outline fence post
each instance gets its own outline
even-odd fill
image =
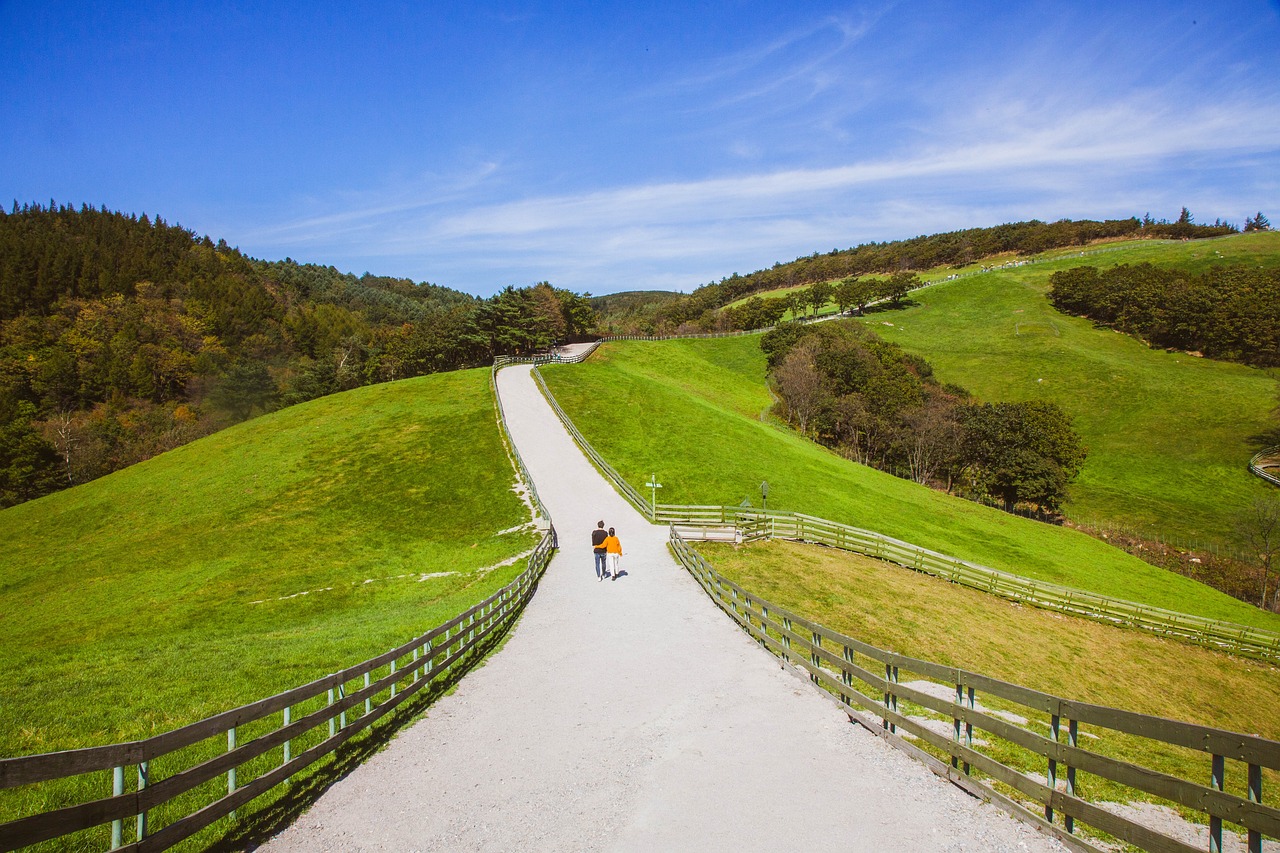
[[[328,721],[329,737],[332,738],[335,734],[335,729],[336,725],[334,717],[330,716]],[[328,706],[332,706],[334,703],[334,692],[332,688],[329,688],[328,693]]]
[[[138,774],[137,785],[137,790],[140,795],[145,790],[149,782],[149,761],[141,761],[137,767]],[[143,809],[138,814],[136,820],[136,840],[141,841],[146,837],[148,829],[147,810]]]
[[[957,745],[961,742],[962,721],[958,715],[953,718],[953,740]],[[963,684],[957,681],[956,686],[955,703],[959,706],[963,706],[963,697],[964,695]],[[959,756],[954,752],[951,757],[951,767],[958,770],[959,764]]]
[[[1054,810],[1052,806],[1052,794],[1056,791],[1057,775],[1057,762],[1056,758],[1050,758],[1048,762],[1047,781],[1050,792],[1050,797],[1046,802],[1044,808],[1045,819],[1052,824],[1054,817]],[[1056,744],[1060,739],[1060,715],[1054,712],[1051,716],[1051,736]]]
[[[365,706],[364,715],[368,715],[371,713],[372,703],[372,696],[367,696],[365,700]],[[364,684],[364,688],[369,688],[371,681],[371,672],[366,671],[363,678]]]
[[[973,727],[971,721],[965,725],[965,745],[972,750],[973,740]],[[975,693],[974,689],[971,685],[967,690],[967,704],[969,709],[975,709]],[[967,761],[963,763],[963,770],[966,775],[970,775],[970,765]]]
[[[229,796],[235,793],[237,782],[236,776],[237,772],[237,768],[234,764],[227,772],[227,795]],[[237,727],[234,726],[227,731],[228,754],[236,749],[237,733]],[[237,818],[236,810],[231,811],[230,816],[234,822]]]
[[[821,647],[821,635],[816,631],[811,631],[812,641],[810,660],[816,670],[821,664],[821,660],[818,651]],[[816,673],[810,673],[810,679],[814,684],[818,684],[819,680]]]
[[[122,819],[116,819],[112,821],[111,838],[111,850],[119,849],[123,845],[122,836],[122,827],[123,823]],[[116,766],[113,770],[113,780],[112,795],[116,797],[123,795],[124,777],[124,766]]]
[[[1250,802],[1262,804],[1262,774],[1260,765],[1249,763],[1248,768],[1248,798]],[[1262,836],[1260,831],[1251,829],[1248,832],[1248,853],[1262,853]]]
[[[287,765],[290,761],[292,757],[291,752],[291,739],[286,739],[283,746],[282,766]],[[288,727],[291,722],[291,706],[286,705],[283,710],[282,727]],[[286,782],[290,781],[286,778]]]
[[[1223,755],[1213,753],[1212,758],[1211,781],[1210,787],[1221,792],[1224,788],[1225,760]],[[1209,845],[1210,853],[1222,853],[1222,818],[1210,813],[1210,832]]]
[[[1070,763],[1067,767],[1067,794],[1071,797],[1076,797],[1076,768]],[[1078,721],[1071,718],[1068,722],[1068,745],[1074,748],[1078,746]],[[1074,817],[1066,813],[1065,818],[1066,831],[1070,834],[1074,834]]]
[[[841,674],[841,678],[842,682],[845,686],[850,688],[850,693],[842,694],[843,701],[848,705],[852,705],[852,674],[848,667],[842,667]],[[842,656],[845,663],[853,664],[853,651],[848,645],[844,645]]]

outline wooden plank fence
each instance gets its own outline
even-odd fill
[[[1101,595],[1008,573],[959,559],[874,532],[799,513],[756,510],[732,507],[657,505],[656,521],[679,526],[683,529],[738,527],[746,540],[749,531],[758,538],[763,527],[769,537],[820,544],[866,555],[1018,602],[1103,622],[1139,628],[1167,637],[1244,656],[1280,662],[1280,635],[1263,629],[1178,612]]]
[[[1263,838],[1280,839],[1280,809],[1263,803],[1262,772],[1280,770],[1280,741],[1070,700],[971,672],[885,651],[831,629],[759,597],[722,576],[681,537],[673,524],[669,542],[677,558],[721,608],[765,649],[808,674],[810,680],[849,707],[849,717],[925,762],[936,773],[1083,850],[1097,849],[1077,835],[1080,823],[1145,850],[1161,853],[1191,853],[1197,849],[1089,800],[1084,789],[1100,787],[1088,774],[1206,816],[1210,851],[1221,851],[1226,823],[1243,829],[1249,853],[1261,853]],[[1112,733],[1140,738],[1152,755],[1171,747],[1203,754],[1206,784],[1177,777],[1146,765],[1120,760],[1085,745],[1092,738],[1100,743]],[[1044,768],[1039,774],[1000,760],[989,746],[998,741]],[[1018,716],[985,708],[980,699],[1019,710]],[[904,733],[925,746],[919,749],[903,740]],[[928,721],[944,720],[945,735]],[[1036,719],[1048,724],[1042,729],[1033,727]],[[1233,771],[1228,791],[1228,761]]]

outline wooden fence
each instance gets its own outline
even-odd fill
[[[671,505],[661,504],[654,507],[595,450],[568,417],[535,368],[534,377],[558,417],[586,455],[629,503],[654,522],[679,525],[691,534],[693,529],[733,530],[733,538],[745,540],[776,537],[815,542],[861,553],[1024,603],[1109,623],[1140,628],[1168,637],[1255,658],[1280,661],[1280,634],[1262,629],[1163,609],[1020,576],[952,557],[881,534],[798,513],[760,510],[736,507]]]
[[[673,524],[669,542],[678,559],[722,609],[767,650],[808,674],[812,682],[835,696],[849,708],[849,717],[925,762],[935,772],[1079,848],[1096,849],[1078,837],[1079,823],[1151,852],[1190,853],[1199,850],[1092,802],[1085,791],[1120,787],[1150,795],[1207,817],[1210,851],[1222,851],[1224,823],[1243,828],[1250,853],[1261,853],[1263,837],[1280,838],[1280,809],[1262,802],[1263,770],[1280,771],[1280,741],[1065,699],[982,675],[882,650],[830,629],[759,597],[725,578],[685,542]],[[1173,752],[1203,757],[1205,785],[1148,766],[1102,754],[1101,746],[1117,735],[1140,739],[1142,756]],[[905,742],[903,733],[922,744],[922,749]]]
[[[959,559],[877,533],[798,513],[754,510],[730,507],[657,505],[656,521],[676,525],[697,539],[699,529],[736,529],[739,539],[778,538],[826,545],[887,561],[1004,598],[1097,621],[1139,628],[1164,636],[1249,657],[1280,661],[1280,634],[1262,629],[1178,612],[1104,596],[1004,572]]]
[[[112,789],[99,798],[42,812],[0,825],[0,849],[8,850],[111,824],[111,849],[134,851],[164,850],[227,816],[329,754],[431,684],[440,682],[470,653],[494,639],[512,623],[530,597],[553,552],[554,529],[548,530],[529,559],[528,567],[512,583],[452,619],[386,653],[311,683],[145,740],[0,760],[0,790],[108,771]],[[226,779],[225,793],[189,813],[158,826],[149,818],[156,810],[222,776]],[[156,762],[225,735],[227,747],[224,753],[181,768],[168,761],[163,779]],[[259,757],[278,756],[271,769],[263,771]],[[294,754],[294,743],[319,740]],[[241,734],[251,725],[257,735],[247,740]],[[237,772],[253,761],[251,772]]]

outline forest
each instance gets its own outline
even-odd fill
[[[962,387],[938,383],[928,362],[881,338],[859,323],[842,322],[811,325],[783,324],[762,337],[771,383],[779,396],[778,413],[801,432],[857,462],[976,500],[999,502],[1007,512],[1025,504],[1041,516],[1058,512],[1069,484],[1082,467],[1087,453],[1067,414],[1054,403],[1042,401],[979,403]]]
[[[531,353],[593,328],[595,315],[585,297],[544,283],[522,288],[509,287],[487,300],[446,288],[402,279],[340,273],[337,269],[292,261],[264,262],[160,219],[51,204],[0,209],[0,508],[98,477],[262,412],[366,384],[491,363],[494,355]]]
[[[1209,225],[1197,224],[1185,207],[1176,222],[1154,220],[1149,216],[1115,220],[1062,220],[1048,224],[1038,220],[962,230],[889,242],[872,242],[823,254],[817,253],[745,275],[734,274],[674,300],[665,300],[644,312],[632,303],[624,314],[602,311],[603,332],[615,334],[665,334],[757,328],[771,323],[761,321],[759,310],[785,312],[786,306],[753,305],[749,310],[718,311],[724,306],[750,295],[783,288],[856,279],[868,275],[890,275],[944,266],[964,266],[992,256],[1009,253],[1029,255],[1055,248],[1085,245],[1103,239],[1196,239],[1237,233],[1237,227],[1219,220]],[[1248,227],[1267,227],[1261,212],[1256,219],[1250,218]]]
[[[1209,357],[1263,367],[1280,366],[1280,271],[1233,265],[1215,266],[1200,274],[1146,264],[1122,265],[1102,271],[1087,265],[1051,274],[1049,300],[1062,313],[1081,316],[1141,338],[1151,346],[1198,353]]]

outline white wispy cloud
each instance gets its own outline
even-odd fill
[[[967,196],[966,210],[993,209],[993,192],[1023,199],[998,209],[1016,211],[1051,197],[1056,207],[1098,216],[1112,210],[1117,190],[1182,159],[1205,158],[1224,163],[1280,153],[1280,114],[1271,103],[1242,100],[1179,110],[1148,95],[1084,109],[1058,111],[1008,99],[986,113],[988,120],[979,127],[940,119],[936,137],[912,153],[821,168],[791,169],[606,188],[583,193],[535,197],[496,203],[468,203],[467,191],[347,209],[290,222],[258,238],[264,243],[340,246],[368,258],[415,260],[432,269],[431,279],[450,283],[449,275],[506,275],[518,282],[549,277],[566,286],[600,289],[591,279],[608,279],[627,286],[651,286],[681,264],[690,272],[711,266],[709,258],[746,272],[749,261],[762,265],[813,249],[824,250],[861,240],[901,236],[976,224],[957,212],[953,197]]]

